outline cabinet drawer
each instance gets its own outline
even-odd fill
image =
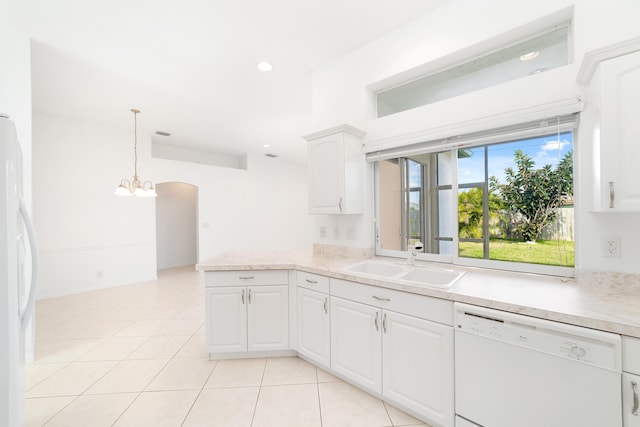
[[[622,336],[622,349],[623,353],[622,360],[623,371],[632,373],[640,375],[640,339],[626,336]]]
[[[237,271],[207,271],[204,275],[205,287],[219,286],[239,286],[274,285],[288,285],[288,270],[239,270]]]
[[[329,283],[329,277],[324,276],[316,274],[298,271],[296,274],[296,282],[298,286],[329,294]]]
[[[331,295],[385,309],[402,313],[447,325],[453,326],[453,303],[450,301],[389,289],[367,285],[336,279],[330,279]]]

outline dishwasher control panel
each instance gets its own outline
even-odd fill
[[[455,303],[454,326],[456,333],[468,333],[557,356],[572,359],[618,372],[621,372],[621,337],[615,334],[516,314],[459,303]]]

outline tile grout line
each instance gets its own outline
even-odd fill
[[[43,426],[44,426],[50,422],[66,408],[72,403],[80,397],[80,395],[72,395],[70,395],[75,397],[58,411],[45,421],[42,425]],[[58,397],[65,397],[63,396],[55,396]]]
[[[68,366],[68,365],[73,362],[47,362],[50,364],[65,364],[61,368],[48,375],[47,376],[31,386],[27,390],[26,386],[24,390],[25,395],[25,399],[27,399],[26,397],[26,393],[27,393],[41,383],[48,379],[52,376]],[[46,363],[41,363],[41,365],[48,364]],[[31,362],[32,364],[36,362]]]
[[[319,367],[315,366],[316,380],[316,384],[318,399],[318,405],[320,420],[320,427],[324,427],[323,426],[322,407],[320,397],[320,384],[319,380],[318,371]]]
[[[262,389],[266,368],[269,358],[265,358],[265,363],[263,369],[263,373],[262,373],[260,385],[258,390],[258,394],[256,398],[256,402],[254,408],[254,409],[251,420],[250,427],[252,427],[255,420],[255,416],[257,411],[258,404],[260,397]]]
[[[390,415],[389,412],[386,402],[385,403],[382,399],[381,401],[382,403],[386,413],[389,419],[391,427],[395,427],[393,420]]]
[[[120,414],[113,422],[111,425],[111,427],[115,426],[116,424],[138,399],[142,394],[142,392],[138,392],[137,396],[133,399],[130,403]]]
[[[203,383],[201,388],[199,392],[193,402],[186,414],[181,424],[182,427],[188,418],[196,403],[202,394],[205,389],[206,385],[211,377],[218,366],[218,360],[216,360],[214,366],[209,374]],[[176,356],[182,348],[175,354],[173,360],[174,360]],[[211,362],[210,356],[206,359]],[[187,342],[195,335],[196,331]],[[186,342],[185,345],[186,347]]]

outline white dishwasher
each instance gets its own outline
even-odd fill
[[[455,346],[455,393],[456,427],[622,427],[621,372],[621,336],[614,334],[455,302],[454,308]]]

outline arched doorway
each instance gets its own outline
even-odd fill
[[[156,191],[158,195],[156,199],[156,245],[157,269],[162,269],[197,264],[198,254],[198,237],[197,233],[198,215],[198,188],[190,184],[174,182],[156,184]]]

